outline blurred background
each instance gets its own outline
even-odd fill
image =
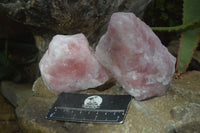
[[[42,56],[48,47],[48,45],[53,35],[60,34],[73,34],[83,32],[87,37],[92,47],[95,48],[96,45],[100,37],[105,33],[108,23],[110,17],[113,12],[123,11],[126,12],[133,12],[151,27],[174,27],[183,24],[183,0],[122,0],[120,4],[118,1],[106,0],[99,1],[97,0],[56,0],[49,0],[45,1],[39,0],[1,0],[0,3],[0,81],[11,81],[15,83],[28,83],[33,84],[34,82],[40,75],[38,64]],[[173,30],[169,28],[165,30],[159,29],[154,31],[158,36],[162,42],[174,56],[178,55],[180,40],[182,32],[188,28],[199,28],[199,19],[194,18],[194,21],[188,24],[177,30]],[[20,132],[20,131],[14,111],[15,107],[8,102],[0,92],[0,131],[6,128],[5,132]],[[200,48],[199,43],[198,39],[191,51],[191,59],[190,56],[185,66],[190,65],[182,69],[177,69],[177,72],[182,72],[194,70],[200,71],[200,56],[199,52]],[[197,18],[199,18],[200,14],[197,12]]]

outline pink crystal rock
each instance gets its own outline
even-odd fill
[[[159,39],[147,25],[138,18],[132,13],[114,13],[111,17],[109,24],[108,30],[101,38],[96,48],[96,56],[99,61],[111,74],[122,86],[129,94],[133,96],[138,100],[142,100],[156,96],[160,96],[164,94],[168,88],[174,72],[176,59],[168,52],[167,48],[162,45]]]
[[[56,94],[58,94],[62,92],[74,92],[96,87],[103,84],[105,82],[109,79],[109,77],[105,69],[98,62],[94,54],[94,52],[89,46],[88,42],[86,38],[83,34],[78,34],[74,35],[58,35],[54,36],[52,41],[50,42],[48,50],[46,52],[42,58],[39,64],[40,69],[42,77],[46,85],[50,90]]]

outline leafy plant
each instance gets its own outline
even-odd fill
[[[37,50],[35,46],[27,43],[20,43],[9,40],[4,41],[0,40],[0,44],[4,44],[4,46],[2,45],[0,45],[1,46],[0,53],[0,80],[8,79],[13,81],[18,82],[25,80],[26,80],[26,72],[25,74],[24,68],[37,61]]]
[[[185,72],[188,66],[191,61],[193,54],[197,47],[200,40],[200,4],[199,0],[184,0],[183,5],[183,24],[178,26],[168,27],[153,27],[151,28],[155,31],[169,31],[167,32],[174,31],[180,31],[181,33],[180,41],[179,46],[180,44],[179,48],[176,67],[177,73],[181,73]]]
[[[182,23],[181,18],[182,4],[182,0],[152,0],[154,1],[150,4],[145,13],[144,20],[145,21],[147,21],[148,25],[155,26],[174,26],[178,25]]]
[[[8,75],[10,71],[9,69],[9,65],[10,63],[7,56],[7,51],[8,47],[7,44],[7,40],[5,43],[4,50],[2,51],[0,51],[0,79],[4,78],[4,76],[5,78],[7,74]]]

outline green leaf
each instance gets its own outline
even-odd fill
[[[151,27],[152,30],[157,31],[166,31],[170,32],[171,31],[176,31],[185,30],[195,27],[193,26],[198,27],[200,24],[200,15],[199,17],[193,20],[192,20],[189,22],[188,23],[177,26],[169,27]]]
[[[198,45],[198,42],[200,38],[200,28],[198,24],[196,27],[192,27],[194,28],[183,32],[180,41],[180,46],[178,56],[177,67],[175,68],[179,71],[177,72],[185,72],[192,58],[193,54],[195,50]],[[185,24],[189,23],[193,20],[199,19],[200,15],[200,4],[199,0],[184,0],[183,11],[183,24]]]
[[[189,23],[193,20],[198,19],[200,16],[200,1],[198,0],[184,0],[183,11],[183,24]]]
[[[6,41],[4,50],[2,53],[0,50],[0,66],[3,65],[4,66],[8,66],[9,65],[9,61],[7,57],[7,49],[8,45],[7,47],[7,41]]]
[[[180,45],[177,59],[177,63],[176,70],[181,73],[186,71],[187,68],[192,58],[194,51],[195,51],[199,41],[200,41],[200,1],[198,0],[184,0],[183,5],[183,24],[178,26],[168,27],[152,27],[151,26],[152,30],[161,31],[180,31],[182,32],[180,41]]]
[[[198,26],[196,27],[200,26],[200,1],[198,0],[184,0],[183,7],[183,24],[178,26],[168,27],[152,27],[151,26],[152,30],[159,31],[170,31],[168,32],[172,31],[187,30],[187,28],[192,28],[190,27]]]
[[[177,61],[177,68],[176,68],[178,71],[179,72],[183,73],[182,72],[186,71],[187,68],[190,62],[192,57],[195,50],[198,45],[198,42],[200,38],[200,28],[196,28],[198,29],[190,30],[186,31],[182,33],[180,43],[179,51]]]

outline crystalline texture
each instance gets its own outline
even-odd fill
[[[45,83],[50,90],[56,94],[58,94],[62,92],[73,92],[83,90],[90,88],[93,88],[103,84],[103,83],[107,81],[109,77],[107,73],[103,67],[99,64],[95,57],[94,52],[89,46],[88,42],[86,38],[83,34],[77,34],[75,35],[58,35],[54,36],[52,41],[50,42],[48,50],[46,52],[42,58],[39,64],[40,69],[42,77]]]
[[[129,94],[133,96],[138,100],[143,100],[151,97],[163,95],[169,87],[170,82],[173,74],[175,70],[175,63],[176,59],[168,52],[167,48],[162,45],[159,39],[147,25],[138,18],[132,13],[114,13],[111,18],[107,32],[103,35],[98,44],[96,48],[96,53],[97,58],[102,65],[110,71],[112,76],[116,79]]]

